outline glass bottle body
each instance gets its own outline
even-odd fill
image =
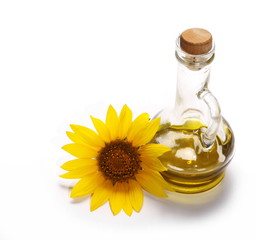
[[[208,88],[208,84],[210,76],[210,65],[214,57],[214,46],[209,53],[201,55],[191,55],[182,51],[179,46],[179,41],[177,38],[176,57],[179,62],[178,69],[176,96],[175,104],[173,109],[166,109],[158,113],[155,117],[160,117],[161,121],[160,129],[154,137],[153,142],[165,145],[173,149],[161,157],[162,164],[167,167],[168,171],[162,172],[162,176],[171,184],[174,191],[184,193],[196,193],[205,191],[214,187],[223,179],[226,167],[233,157],[234,143],[234,136],[231,128],[227,122],[221,115],[219,104]]]

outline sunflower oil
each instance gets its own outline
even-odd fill
[[[161,173],[165,180],[170,183],[174,191],[182,193],[197,193],[209,190],[218,184],[223,179],[225,172],[225,168],[230,161],[233,155],[234,141],[234,137],[231,129],[224,119],[223,123],[226,135],[226,139],[224,141],[217,135],[213,145],[209,149],[203,145],[202,136],[207,127],[195,121],[189,121],[189,123],[182,126],[176,126],[168,124],[162,125],[158,132],[156,134],[153,140],[154,143],[159,143],[167,146],[171,148],[171,150],[160,157],[160,159],[163,164],[168,170]]]

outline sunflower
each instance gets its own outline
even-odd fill
[[[70,125],[73,132],[67,132],[68,137],[75,143],[65,145],[63,149],[72,155],[77,158],[63,164],[61,168],[69,172],[59,176],[68,179],[80,179],[71,191],[71,198],[81,197],[87,195],[91,195],[91,202],[90,209],[93,211],[109,201],[111,209],[115,216],[123,209],[126,214],[130,216],[134,210],[139,213],[143,204],[143,190],[159,197],[168,197],[164,190],[171,190],[169,185],[163,178],[159,172],[167,170],[157,158],[171,149],[159,144],[149,143],[159,128],[160,119],[159,118],[150,121],[148,113],[142,113],[132,122],[132,111],[124,104],[119,116],[114,108],[110,105],[108,109],[105,122],[91,116],[92,121],[97,132],[83,126],[75,125]]]

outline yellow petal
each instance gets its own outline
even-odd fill
[[[182,125],[173,125],[170,127],[174,129],[185,130],[196,130],[206,126],[202,124],[202,122],[198,120],[188,120]]]
[[[226,137],[227,135],[225,142],[222,144],[224,145],[228,144],[232,138],[232,133],[229,128],[226,128]]]
[[[115,215],[119,213],[123,207],[125,203],[126,199],[125,200],[126,196],[127,193],[125,187],[122,182],[117,182],[114,186],[113,191],[110,197],[110,206],[113,213]]]
[[[166,171],[167,169],[161,162],[158,158],[147,156],[140,156],[140,160],[142,161],[141,163],[141,167],[144,168],[153,170],[163,172],[161,171]]]
[[[119,118],[115,109],[110,105],[107,112],[106,119],[106,126],[108,127],[110,134],[111,141],[112,140],[114,140],[118,138],[119,132],[119,127],[120,123]]]
[[[134,138],[135,135],[143,129],[145,128],[147,123],[148,123],[149,119],[149,114],[145,113],[141,114],[134,120],[130,126],[129,131],[128,129],[127,137],[128,141],[132,142]]]
[[[171,151],[171,148],[167,147],[163,145],[159,144],[149,143],[151,144],[147,144],[141,147],[138,151],[141,156],[145,156],[158,158],[159,157],[163,154],[169,151]]]
[[[131,216],[133,212],[133,208],[129,199],[128,194],[126,197],[125,205],[124,203],[123,209],[125,213],[129,216]]]
[[[125,104],[122,109],[120,113],[119,119],[120,119],[119,137],[121,139],[123,139],[127,137],[127,133],[130,126],[132,122],[132,112],[126,104]]]
[[[225,145],[229,143],[232,137],[232,134],[229,128],[226,127],[225,129],[226,137],[225,141],[223,142],[221,138],[218,136],[217,135],[218,142],[219,140],[220,145]]]
[[[140,212],[141,208],[142,208],[143,202],[144,197],[142,189],[138,182],[133,180],[129,180],[129,197],[131,204],[133,208],[136,212]]]
[[[107,180],[96,188],[92,196],[91,201],[90,210],[93,211],[95,210],[104,204],[109,198],[113,191],[113,185],[111,181],[109,180]]]
[[[70,144],[68,144],[62,147],[62,149],[66,151],[72,155],[78,158],[93,158],[97,157],[98,153],[97,151],[89,146],[84,144],[72,143]]]
[[[60,177],[68,179],[78,179],[82,178],[87,175],[92,173],[96,173],[98,170],[98,165],[96,164],[94,165],[89,165],[80,167],[70,171],[71,172],[68,172],[64,174],[60,175]],[[94,161],[96,161],[95,159]]]
[[[81,167],[88,166],[93,166],[98,164],[97,160],[89,158],[86,158],[82,159],[77,159],[69,161],[65,163],[61,166],[61,168],[67,171],[71,171]]]
[[[131,215],[133,211],[133,209],[130,201],[129,194],[129,184],[126,182],[125,182],[121,183],[121,184],[125,193],[125,201],[123,205],[123,209],[125,213],[129,216],[131,216]]]
[[[71,132],[66,132],[66,133],[70,140],[74,142],[74,143],[83,144],[85,143],[81,137],[75,133]]]
[[[138,131],[134,137],[133,142],[133,146],[141,146],[149,142],[155,135],[159,128],[160,120],[161,119],[157,118],[148,123],[146,127],[141,129],[142,130]]]
[[[150,176],[150,177],[154,179],[154,181],[161,185],[162,186],[164,190],[171,191],[173,191],[173,189],[169,183],[167,182],[166,181],[158,171],[155,171],[147,169],[143,171],[141,172],[143,172]]]
[[[70,125],[71,129],[74,131],[77,136],[76,138],[80,137],[78,138],[80,139],[85,143],[93,147],[97,147],[101,148],[104,147],[104,143],[102,139],[92,130],[86,127],[78,125],[72,125],[74,124]]]
[[[110,133],[108,127],[99,119],[95,118],[91,116],[92,121],[101,139],[105,142],[109,142],[111,138],[110,137]]]
[[[85,176],[75,185],[71,192],[71,198],[74,198],[84,196],[93,193],[95,189],[103,183],[105,179],[104,178],[100,173],[93,173],[95,174],[90,174]]]
[[[161,162],[158,158],[159,157],[166,152],[171,151],[171,148],[167,147],[163,145],[157,144],[147,144],[143,146],[138,150],[138,151],[140,155],[140,158],[142,162],[141,165],[143,168],[150,169],[157,171],[166,171],[167,169]]]
[[[167,197],[167,195],[163,190],[165,189],[165,185],[168,183],[165,183],[163,178],[161,179],[156,172],[147,170],[141,170],[136,176],[137,181],[140,183],[143,188],[144,189],[148,192],[156,196],[161,197]]]

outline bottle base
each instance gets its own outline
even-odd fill
[[[221,172],[222,173],[215,175],[217,176],[213,176],[202,178],[195,178],[197,179],[191,178],[177,177],[173,174],[168,171],[166,172],[161,173],[164,178],[171,186],[174,192],[180,193],[189,194],[201,193],[209,190],[213,188],[219,184],[221,182],[225,175],[225,171]]]
[[[168,197],[164,199],[161,199],[166,202],[170,202],[176,204],[178,205],[176,206],[187,207],[187,208],[191,207],[191,209],[197,209],[192,207],[200,206],[199,207],[199,209],[202,207],[206,206],[210,206],[211,203],[215,204],[215,202],[220,201],[220,199],[224,198],[226,191],[225,187],[226,187],[224,180],[226,178],[223,178],[219,183],[212,188],[208,190],[191,194],[182,193],[178,192],[167,192]]]

